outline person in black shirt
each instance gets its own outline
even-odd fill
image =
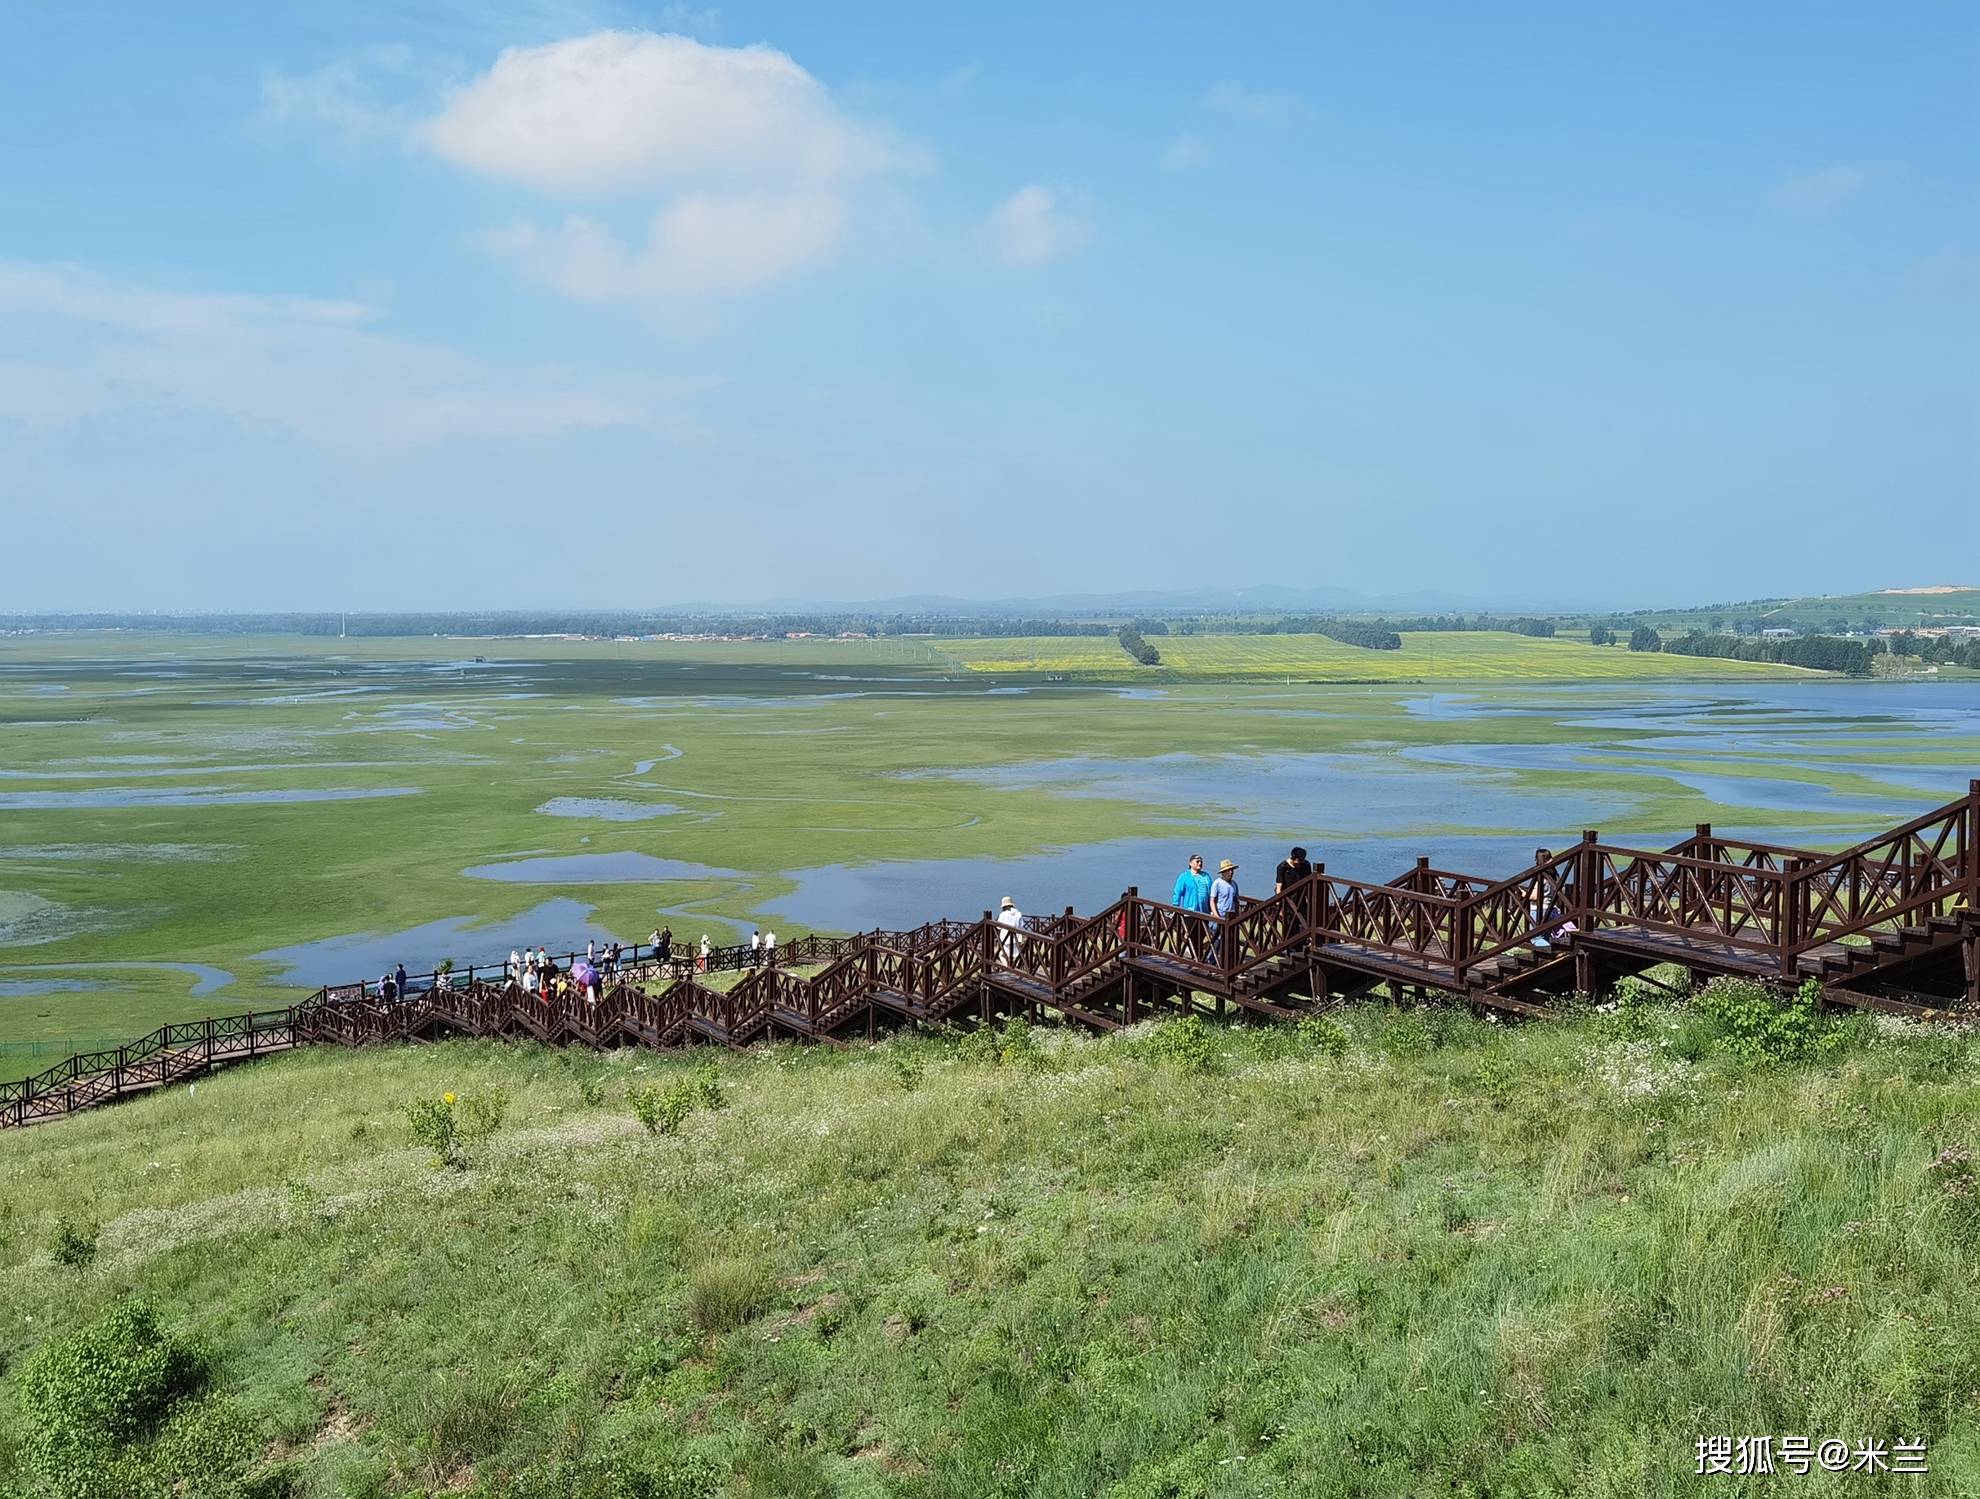
[[[1306,851],[1303,847],[1294,846],[1290,851],[1289,858],[1277,865],[1275,875],[1275,893],[1282,893],[1311,874],[1311,866],[1308,862]]]

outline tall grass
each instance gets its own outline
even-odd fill
[[[1721,1010],[1629,1005],[1516,1032],[1440,1010],[1345,1012],[1336,1028],[1148,1030],[1099,1040],[1042,1029],[990,1047],[929,1035],[849,1052],[777,1047],[717,1062],[726,1109],[696,1109],[671,1136],[642,1128],[627,1096],[694,1080],[691,1060],[466,1043],[355,1054],[298,1054],[9,1139],[0,1244],[1,1460],[35,1493],[14,1370],[69,1329],[140,1293],[168,1333],[203,1349],[206,1390],[256,1433],[259,1492],[304,1495],[1089,1495],[1690,1494],[1698,1436],[1761,1433],[1928,1442],[1932,1472],[1906,1492],[1960,1494],[1980,1486],[1980,1322],[1970,1307],[1980,1227],[1966,1148],[1980,1142],[1980,1098],[1966,1041],[1848,1021],[1792,1063],[1730,1048]],[[434,1169],[403,1123],[410,1099],[500,1091],[507,1115],[462,1171]],[[67,1267],[50,1258],[60,1218],[96,1234],[95,1257]],[[1867,1492],[1861,1479],[1781,1479],[1797,1493]]]

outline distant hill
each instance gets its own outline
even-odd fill
[[[1916,628],[1949,625],[1980,625],[1980,588],[1955,584],[1883,589],[1853,594],[1746,600],[1683,609],[1639,611],[1633,615],[1661,629],[1738,629],[1742,622],[1762,628],[1779,627],[1827,631]]]

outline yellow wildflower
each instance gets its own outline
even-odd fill
[[[448,1092],[443,1095],[443,1102],[450,1107],[456,1103],[456,1096],[453,1092]]]

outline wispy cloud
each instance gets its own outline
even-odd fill
[[[995,255],[1007,265],[1034,269],[1076,251],[1090,236],[1090,221],[1082,195],[1035,184],[1018,189],[993,210],[987,222]]]
[[[291,75],[272,70],[263,72],[259,123],[270,128],[291,128],[312,133],[342,147],[402,140],[417,120],[418,103],[403,93],[408,82],[420,85],[423,94],[428,79],[416,73],[414,52],[403,46],[379,46],[336,60],[308,74]]]
[[[1255,90],[1238,83],[1226,81],[1213,85],[1204,97],[1205,109],[1239,118],[1281,122],[1301,118],[1306,112],[1306,107],[1296,94]]]
[[[47,429],[122,411],[177,408],[215,414],[249,426],[279,429],[316,446],[353,451],[404,448],[466,438],[500,441],[551,437],[578,429],[667,426],[682,399],[715,383],[707,378],[582,373],[557,367],[504,367],[380,330],[376,310],[356,301],[165,291],[64,266],[0,262],[0,422]]]
[[[1821,168],[1790,175],[1775,186],[1769,197],[1775,206],[1799,214],[1818,217],[1830,215],[1864,193],[1874,183],[1877,173],[1871,168],[1853,162],[1837,162]]]
[[[1165,171],[1184,172],[1198,170],[1208,165],[1211,159],[1210,149],[1202,139],[1194,134],[1184,133],[1173,140],[1162,154],[1161,163]]]

